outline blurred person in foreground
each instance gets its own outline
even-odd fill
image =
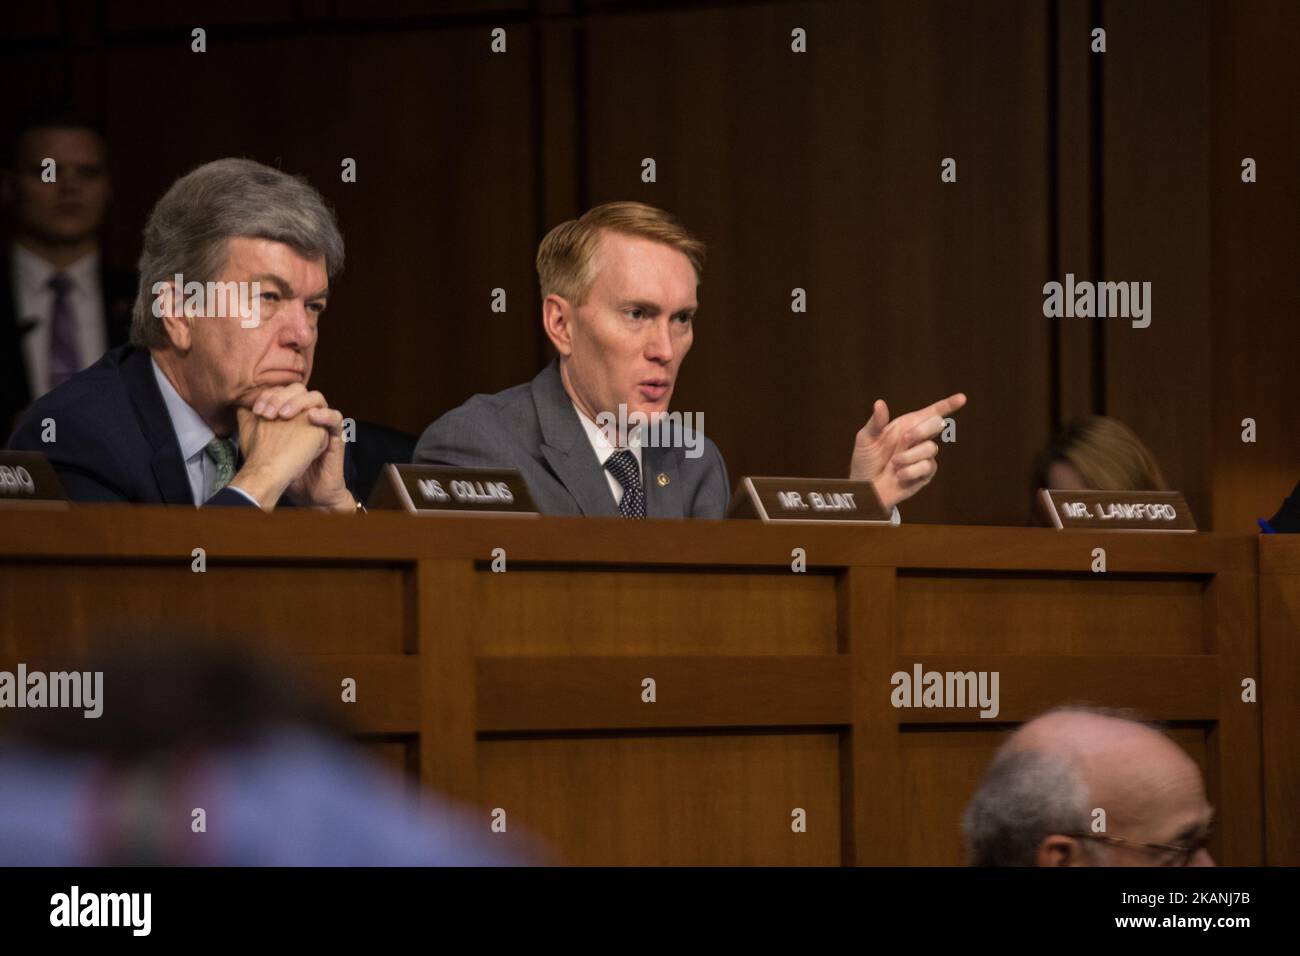
[[[88,720],[80,710],[24,710],[0,743],[0,866],[169,865],[345,866],[506,865],[524,862],[502,847],[487,818],[433,796],[418,797],[413,784],[358,750],[282,671],[234,651],[193,646],[131,651],[94,666],[103,671],[102,715]]]

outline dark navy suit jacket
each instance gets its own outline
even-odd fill
[[[85,502],[117,502],[194,505],[193,496],[177,437],[153,371],[149,351],[126,345],[109,350],[101,359],[34,402],[20,418],[7,446],[11,449],[40,452],[49,458],[71,500]],[[204,505],[253,506],[246,497],[226,487],[207,500]],[[41,441],[46,418],[54,421],[55,442]],[[345,448],[345,475],[351,478],[350,450]]]

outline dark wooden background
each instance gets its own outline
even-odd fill
[[[229,2],[188,7],[153,1],[6,7],[0,45],[0,123],[38,96],[64,95],[105,118],[116,185],[107,256],[133,264],[144,216],[172,179],[210,158],[243,154],[307,176],[338,209],[349,257],[323,328],[314,383],[348,414],[413,431],[473,394],[527,381],[547,359],[532,264],[537,242],[550,226],[606,199],[637,198],[674,210],[712,245],[695,340],[676,406],[701,413],[735,475],[843,473],[854,434],[878,395],[899,412],[960,388],[971,396],[937,482],[904,509],[907,520],[1019,524],[1027,517],[1029,462],[1057,420],[1091,411],[1119,416],[1139,431],[1206,527],[1249,531],[1300,479],[1300,421],[1288,382],[1299,352],[1296,118],[1300,8],[1290,0],[1247,3],[1030,0],[1023,2],[622,3],[610,2]],[[1152,324],[1043,318],[1041,284],[1069,272],[1082,279],[1153,282]],[[1258,160],[1259,183],[1240,183],[1242,157]],[[940,160],[957,158],[958,183],[940,183]],[[1089,53],[1089,31],[1107,29],[1107,53]],[[190,53],[190,29],[207,29],[207,53]],[[807,289],[808,313],[790,313],[793,287]],[[809,53],[790,52],[792,28],[807,30]],[[1240,442],[1242,418],[1257,419],[1259,442]],[[342,158],[357,159],[358,183],[340,182]],[[641,158],[657,159],[658,182],[641,183]],[[490,52],[490,30],[507,29],[507,53]],[[490,311],[492,288],[507,290],[508,312]]]

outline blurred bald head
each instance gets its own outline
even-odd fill
[[[1213,865],[1204,845],[1214,820],[1198,767],[1182,749],[1158,729],[1122,714],[1085,708],[1061,708],[1031,720],[1014,733],[995,758],[964,816],[968,853],[971,865],[1030,866],[1112,865],[1135,866],[1191,864]],[[1195,850],[1162,849],[1151,844]],[[1104,819],[1104,831],[1093,824]]]

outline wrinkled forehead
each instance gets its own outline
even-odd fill
[[[228,276],[242,278],[258,277],[268,280],[273,277],[280,279],[279,284],[291,288],[293,293],[301,296],[314,294],[328,289],[328,276],[324,256],[306,257],[285,243],[258,237],[232,236],[226,242],[226,265],[223,271]]]

